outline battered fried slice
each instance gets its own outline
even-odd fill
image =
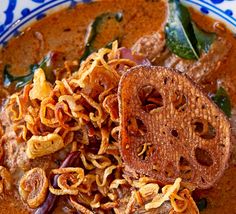
[[[208,188],[214,184],[223,173],[228,161],[230,150],[230,125],[224,113],[186,76],[179,73],[175,70],[162,67],[142,66],[138,66],[130,69],[127,73],[123,75],[119,84],[119,111],[121,124],[120,139],[120,148],[122,157],[126,168],[132,176],[139,176],[146,175],[154,178],[164,184],[172,182],[178,177],[181,177],[184,182],[190,183],[199,188]]]

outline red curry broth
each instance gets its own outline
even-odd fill
[[[124,17],[122,23],[122,38],[120,46],[124,46],[129,48],[142,36],[157,31],[164,26],[167,15],[167,5],[165,1],[133,1],[121,0],[119,1],[108,1],[85,4],[78,5],[76,8],[64,10],[43,19],[25,30],[22,35],[17,38],[12,39],[6,47],[1,50],[0,55],[0,68],[2,71],[5,64],[10,64],[12,74],[19,75],[26,73],[30,65],[39,62],[50,50],[64,52],[67,60],[78,59],[82,55],[84,48],[84,42],[87,28],[91,21],[98,15],[104,12],[110,11],[115,12],[119,11],[123,12]],[[228,40],[232,45],[232,50],[226,62],[222,64],[219,70],[206,79],[207,85],[202,85],[208,93],[215,90],[217,81],[221,81],[228,92],[234,107],[236,103],[236,72],[235,68],[236,48],[236,40],[230,31],[225,29],[221,30],[215,28],[216,21],[197,12],[191,10],[192,17],[195,22],[206,31],[215,32]],[[198,197],[206,197],[208,201],[208,205],[204,213],[232,213],[232,210],[236,211],[235,201],[232,199],[236,198],[235,179],[235,153],[231,159],[229,166],[221,180],[211,189],[197,192]],[[3,198],[0,202],[0,209],[7,213],[11,212],[20,213],[25,213],[24,206],[20,200],[16,190]],[[58,206],[55,213],[60,213],[61,206],[64,206],[62,201]],[[14,90],[10,88],[10,93]],[[18,181],[15,181],[16,187]]]

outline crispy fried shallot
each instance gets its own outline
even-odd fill
[[[82,213],[85,214],[93,214],[93,212],[88,209],[74,200],[72,196],[70,198],[70,203],[71,203],[73,207],[75,207],[77,211]]]
[[[198,208],[195,203],[193,199],[189,190],[187,189],[182,189],[178,195],[178,197],[175,193],[170,196],[171,202],[171,204],[173,208],[169,214],[175,214],[179,213],[190,214],[199,214],[199,212]]]
[[[48,82],[47,81],[43,69],[40,68],[35,71],[33,82],[34,82],[33,87],[29,93],[30,100],[31,99],[38,99],[42,101],[45,98],[49,96],[52,90],[52,87],[50,83]]]
[[[27,148],[26,153],[28,157],[28,158],[33,159],[37,157],[41,157],[42,156],[51,154],[63,148],[64,147],[64,143],[62,137],[59,135],[54,133],[43,136],[33,136],[28,140],[27,144]]]
[[[0,166],[0,194],[5,193],[3,192],[11,190],[12,184],[12,178],[10,172],[5,168],[6,167]]]
[[[19,192],[23,200],[27,202],[28,206],[32,208],[36,208],[44,202],[48,189],[48,180],[47,178],[44,170],[40,168],[34,168],[29,171],[25,173],[23,177],[21,179],[19,185]]]
[[[167,185],[162,188],[162,191],[163,195],[162,196],[160,195],[159,194],[154,197],[151,202],[145,205],[145,209],[148,210],[155,208],[157,208],[161,206],[165,201],[169,200],[170,196],[175,192],[179,192],[178,191],[180,187],[181,178],[177,178],[174,183],[173,185]]]
[[[58,175],[59,175],[57,179],[57,184],[60,189],[55,189],[51,183],[49,183],[49,188],[50,192],[56,195],[67,195],[65,194],[72,195],[77,195],[79,191],[78,188],[78,187],[82,182],[84,178],[84,171],[82,168],[76,167],[66,167],[68,168],[63,168],[55,169],[51,171],[51,174]]]

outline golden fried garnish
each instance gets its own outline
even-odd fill
[[[32,208],[37,208],[34,213],[52,213],[58,197],[67,198],[73,209],[85,214],[113,212],[123,214],[152,212],[159,213],[168,213],[171,209],[171,199],[175,201],[179,208],[188,208],[179,198],[183,198],[186,203],[185,196],[179,196],[180,179],[173,180],[173,184],[161,189],[156,178],[142,177],[138,180],[134,180],[124,173],[122,160],[119,148],[120,143],[118,136],[121,129],[118,105],[117,91],[120,78],[129,68],[138,64],[150,64],[141,56],[134,56],[131,51],[125,48],[118,49],[118,42],[113,42],[112,49],[103,48],[96,53],[91,54],[86,60],[82,62],[78,72],[72,72],[66,62],[62,72],[66,71],[68,79],[57,78],[53,86],[48,82],[42,69],[38,69],[35,74],[33,83],[26,85],[23,90],[13,94],[6,105],[6,119],[5,128],[10,124],[13,128],[16,136],[21,136],[24,151],[26,145],[27,164],[34,165],[43,161],[42,156],[47,155],[52,162],[55,158],[60,161],[68,154],[58,169],[51,169],[54,165],[45,164],[45,170],[52,170],[47,178],[43,169],[35,168],[27,172],[20,181],[19,190],[22,199]],[[144,136],[146,131],[145,126],[140,125],[140,121],[131,118],[128,130],[139,137]],[[154,107],[163,105],[159,96],[155,99],[148,94],[152,88],[146,87],[143,93],[148,96],[148,102],[144,109],[152,111]],[[137,157],[143,159],[155,150],[150,141],[141,145],[137,152]],[[178,108],[183,109],[181,105],[185,100],[177,95],[174,103]],[[199,135],[204,135],[209,130],[205,128]],[[181,167],[181,170],[188,171],[189,167]],[[149,166],[154,166],[151,161],[147,161]],[[133,156],[133,150],[128,155]],[[132,99],[136,97],[131,93]],[[1,181],[6,189],[4,181]]]
[[[100,181],[99,176],[100,175],[96,175],[96,182],[99,187],[101,187],[105,186],[105,185],[107,182],[107,177],[112,174],[112,171],[117,168],[117,167],[113,165],[108,167],[104,170],[103,179],[102,177],[102,182]]]
[[[118,122],[119,120],[118,103],[118,98],[117,94],[111,94],[107,96],[106,97],[103,102],[103,106],[107,113],[109,113],[111,120],[115,122]]]
[[[88,214],[93,214],[93,212],[89,210],[89,209],[75,201],[75,200],[71,195],[70,198],[70,203],[79,213]]]
[[[23,116],[22,101],[19,96],[19,93],[15,93],[11,95],[9,99],[9,102],[6,108],[6,113],[7,111],[10,120],[16,122],[22,119]]]
[[[52,90],[52,87],[50,83],[48,82],[47,82],[43,69],[40,68],[35,71],[34,76],[33,83],[34,81],[33,87],[30,91],[29,95],[31,99],[38,99],[42,101],[45,98],[49,96]]]
[[[12,184],[12,178],[10,172],[5,168],[6,167],[0,166],[0,194],[5,193],[3,192],[11,190]]]
[[[44,202],[48,189],[48,180],[47,178],[44,170],[40,168],[34,168],[29,171],[25,173],[23,177],[21,179],[19,185],[19,192],[23,200],[26,201],[29,206],[29,207],[34,208],[38,207],[40,205]]]
[[[33,136],[28,140],[27,144],[27,148],[26,153],[28,157],[28,158],[33,159],[37,157],[41,157],[42,156],[51,154],[63,148],[64,146],[63,138],[59,135],[55,133],[51,133],[45,136]]]
[[[179,178],[177,178],[174,183],[173,185],[167,185],[162,188],[162,194],[158,194],[154,197],[153,197],[152,201],[146,204],[145,207],[146,210],[150,210],[151,209],[160,207],[164,202],[169,200],[172,194],[179,191],[181,179]]]
[[[57,184],[59,188],[59,189],[53,187],[53,186],[50,182],[49,184],[49,188],[50,192],[56,195],[77,195],[79,192],[78,186],[81,184],[84,179],[84,171],[82,168],[76,167],[66,167],[68,168],[63,168],[55,169],[51,171],[51,176],[53,175],[58,176],[57,180]]]
[[[158,184],[154,183],[149,183],[143,186],[139,189],[139,192],[144,200],[146,200],[146,201],[151,199],[152,198],[157,195],[160,188]]]
[[[199,214],[199,210],[198,210],[197,206],[194,201],[189,190],[188,189],[184,189],[177,194],[173,194],[170,196],[171,204],[173,208],[169,214],[176,214],[180,213],[185,214]]]

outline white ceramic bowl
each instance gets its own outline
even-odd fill
[[[9,39],[14,36],[18,35],[25,27],[34,22],[54,12],[67,7],[72,7],[79,3],[89,3],[93,0],[0,0],[0,46],[6,44]],[[180,0],[185,4],[199,10],[207,16],[213,17],[223,22],[236,34],[236,0]]]

